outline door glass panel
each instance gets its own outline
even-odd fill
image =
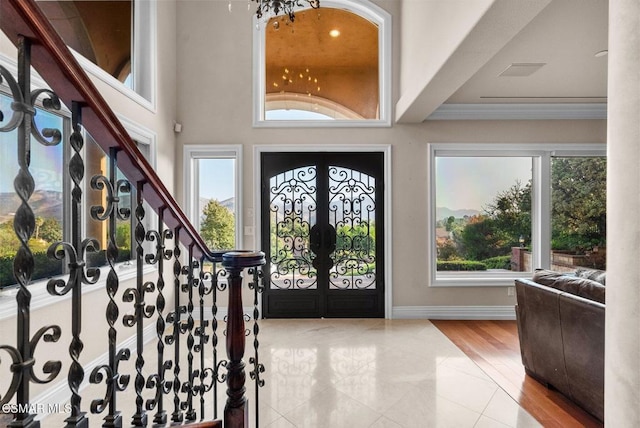
[[[375,191],[376,187],[375,178],[355,170],[334,166],[329,166],[329,222],[335,230],[335,250],[329,255],[333,265],[330,270],[329,277],[329,289],[376,289],[375,202]]]
[[[315,166],[308,166],[287,171],[271,177],[269,182],[270,224],[270,289],[317,289],[317,272],[313,264],[316,255],[310,250],[310,233],[312,225],[316,223],[316,214],[317,170]]]

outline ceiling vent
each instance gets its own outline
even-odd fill
[[[519,77],[524,77],[529,76],[538,70],[547,63],[512,63],[503,71],[498,76]]]

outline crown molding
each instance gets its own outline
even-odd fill
[[[493,103],[491,104],[443,104],[430,115],[426,120],[577,120],[603,120],[607,118],[607,103],[535,103],[523,104]]]

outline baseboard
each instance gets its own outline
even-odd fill
[[[515,306],[402,306],[393,308],[393,319],[449,319],[472,320],[516,320]]]
[[[65,403],[69,401],[70,393],[69,387],[65,373],[58,375],[64,380],[57,382],[45,391],[32,399],[31,402],[36,408],[48,409],[50,404]],[[80,391],[89,385],[89,377],[94,368],[109,363],[108,352],[106,352],[89,363],[83,366],[85,377],[79,388]],[[135,358],[136,346],[136,335],[134,334],[117,345],[117,349],[129,348],[132,354],[131,358]],[[156,322],[151,322],[143,329],[143,340],[145,344],[157,337],[156,332]],[[46,416],[48,413],[39,413],[36,417],[38,420]]]

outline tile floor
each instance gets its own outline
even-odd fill
[[[384,428],[399,427],[444,427],[465,428],[537,427],[541,426],[436,328],[428,320],[349,320],[322,319],[318,320],[263,320],[260,324],[260,359],[267,369],[263,376],[266,385],[260,390],[260,428],[319,427],[355,428],[364,427]],[[43,428],[64,426],[64,415],[52,415],[42,420]],[[118,403],[134,406],[135,395],[131,384]],[[247,394],[251,400],[250,415],[252,427],[255,423],[253,387],[251,382],[247,387]],[[105,387],[90,386],[82,393],[83,397],[93,397],[90,388],[97,388],[95,393],[98,397]],[[102,415],[90,415],[90,426],[101,426]],[[250,340],[247,344],[246,361],[253,353]],[[134,413],[125,409],[122,414]],[[129,425],[127,416],[124,425]]]

